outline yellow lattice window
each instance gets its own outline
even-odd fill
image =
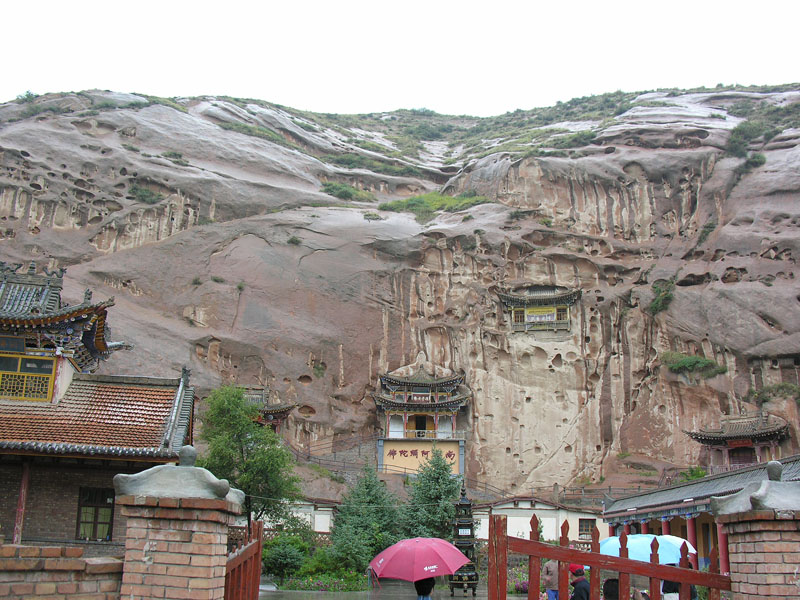
[[[19,400],[48,401],[52,393],[55,359],[5,354],[0,354],[0,398]]]

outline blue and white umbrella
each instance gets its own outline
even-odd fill
[[[635,560],[650,562],[651,544],[654,539],[659,541],[658,556],[659,564],[676,564],[680,562],[682,545],[686,543],[689,553],[697,553],[696,549],[686,540],[672,535],[634,534],[627,536],[628,557]],[[617,535],[600,541],[600,553],[612,556],[620,556],[620,539]]]

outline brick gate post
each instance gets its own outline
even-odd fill
[[[180,451],[181,465],[160,465],[137,474],[115,476],[116,503],[122,505],[122,514],[127,516],[126,544],[120,598],[153,599],[181,599],[214,600],[224,598],[228,527],[240,511],[245,495],[238,490],[232,490],[226,480],[219,480],[208,471],[194,466],[196,451],[190,446],[184,446]]]
[[[748,484],[742,491],[730,496],[712,498],[711,507],[713,513],[727,535],[733,600],[753,600],[765,598],[800,598],[800,572],[797,567],[800,554],[800,482],[781,482],[782,465],[776,461],[771,461],[767,469],[769,479]]]

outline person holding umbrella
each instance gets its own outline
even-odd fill
[[[414,584],[416,591],[418,595],[418,600],[431,600],[431,594],[433,589],[435,585],[435,578],[431,577],[415,581]]]
[[[370,561],[369,565],[376,577],[398,579],[413,582],[418,595],[418,600],[428,600],[435,585],[435,576],[452,574],[470,560],[454,545],[440,538],[425,538],[419,537],[400,541],[381,552]]]

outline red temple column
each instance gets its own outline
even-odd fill
[[[661,534],[664,535],[669,535],[671,531],[670,528],[670,519],[666,519],[662,518],[661,521]]]
[[[648,521],[642,521],[640,522],[641,526],[641,533],[644,534],[648,534],[649,532],[649,525]]]
[[[13,534],[13,544],[21,544],[25,510],[30,478],[30,463],[26,461],[22,463],[22,471],[18,501],[15,518]]]
[[[613,524],[609,524],[609,537],[613,537],[616,536],[615,525]]]
[[[687,515],[686,519],[687,527],[687,536],[689,543],[697,549],[696,521],[696,517],[693,515]],[[690,553],[689,558],[692,565],[695,570],[698,569],[698,555]]]
[[[719,569],[721,574],[727,574],[730,572],[730,568],[727,533],[725,532],[721,523],[717,522],[716,526],[718,542]]]
[[[625,522],[623,526],[623,530],[626,535],[630,535],[631,533],[630,523],[629,522]]]

